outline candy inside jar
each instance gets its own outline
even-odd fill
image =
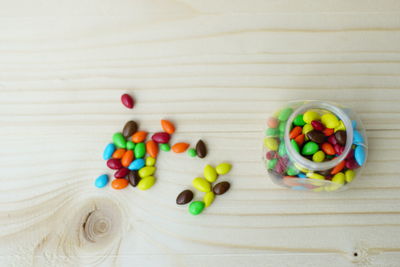
[[[345,189],[360,173],[365,164],[367,153],[367,145],[365,132],[361,122],[353,111],[332,103],[317,101],[305,101],[301,102],[292,102],[268,119],[267,123],[268,127],[265,132],[264,143],[264,159],[267,170],[272,180],[278,184],[296,190],[305,190],[318,192],[325,191],[336,191]]]

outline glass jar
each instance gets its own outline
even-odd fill
[[[273,182],[279,185],[296,190],[304,190],[317,192],[338,191],[346,189],[352,181],[360,175],[366,161],[368,148],[365,130],[358,116],[350,109],[338,104],[319,101],[300,101],[296,102],[290,102],[268,119],[264,140],[263,159],[268,173]]]

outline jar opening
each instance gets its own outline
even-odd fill
[[[330,169],[334,167],[344,160],[350,151],[352,146],[353,136],[353,132],[352,123],[350,119],[346,113],[340,108],[334,105],[327,102],[317,101],[310,101],[294,110],[288,119],[286,125],[284,137],[284,141],[286,145],[288,155],[291,159],[302,167],[314,171],[320,171]],[[336,158],[329,161],[323,162],[315,162],[310,160],[306,158],[295,150],[291,145],[289,135],[291,130],[291,126],[296,116],[310,109],[315,109],[326,110],[331,112],[335,115],[341,120],[342,120],[346,128],[346,135],[347,133],[345,149],[342,154]]]

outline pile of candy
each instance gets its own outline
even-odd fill
[[[203,173],[205,178],[199,177],[194,179],[192,182],[193,187],[199,191],[205,193],[203,197],[203,201],[194,201],[190,204],[188,209],[191,214],[196,215],[200,214],[204,209],[205,207],[209,207],[213,202],[215,198],[215,195],[221,195],[228,191],[230,187],[230,183],[226,181],[221,182],[217,184],[212,187],[212,183],[216,181],[219,175],[224,175],[229,173],[232,166],[228,163],[220,163],[215,169],[210,165],[206,165]],[[179,205],[184,205],[192,201],[194,197],[193,191],[189,190],[184,190],[177,196],[176,203]]]
[[[269,118],[267,122],[269,128],[265,131],[264,146],[269,150],[266,154],[267,164],[267,168],[270,174],[274,177],[282,178],[283,183],[296,189],[300,184],[290,180],[290,178],[308,178],[322,180],[328,180],[341,186],[352,181],[355,176],[354,170],[358,168],[364,164],[366,158],[365,143],[363,137],[356,129],[356,122],[353,120],[353,144],[351,149],[343,161],[333,168],[327,170],[314,172],[310,171],[296,163],[291,161],[287,154],[287,148],[284,140],[287,121],[294,110],[291,108],[285,108],[279,112],[276,117]],[[296,116],[291,123],[289,135],[290,141],[290,145],[297,153],[310,160],[318,163],[332,160],[341,155],[344,151],[347,139],[347,132],[343,121],[327,110],[309,110]],[[306,189],[314,189],[318,186],[315,185],[305,184]],[[338,189],[337,186],[330,189]]]
[[[207,148],[205,143],[201,139],[197,142],[195,148],[189,148],[190,144],[183,142],[177,142],[171,146],[169,143],[172,135],[175,131],[175,127],[171,121],[167,120],[161,120],[162,132],[157,132],[152,135],[150,140],[148,140],[149,133],[145,131],[139,131],[138,124],[132,120],[125,123],[122,131],[114,134],[112,138],[112,142],[105,147],[103,154],[103,158],[110,169],[115,171],[114,178],[111,183],[111,187],[118,190],[126,188],[129,184],[141,190],[146,190],[151,188],[156,182],[155,174],[156,170],[156,159],[160,151],[167,152],[171,150],[176,153],[182,153],[186,151],[190,157],[194,157],[205,158],[207,154]],[[216,184],[213,188],[211,184],[216,181],[219,175],[227,174],[231,169],[231,165],[227,163],[221,163],[215,168],[207,164],[204,169],[204,178],[197,178],[193,180],[193,186],[200,191],[205,193],[203,201],[194,201],[189,206],[189,212],[194,215],[200,214],[204,208],[210,206],[216,195],[221,195],[230,189],[230,183],[225,181]],[[193,192],[188,189],[180,193],[176,201],[177,205],[183,205],[192,201],[194,196]],[[109,178],[107,174],[102,174],[95,180],[94,185],[99,188],[105,187],[109,182]],[[134,102],[131,96],[125,94],[120,98],[123,105],[128,108],[133,108]]]

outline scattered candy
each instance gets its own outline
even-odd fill
[[[142,178],[137,185],[137,188],[144,191],[150,189],[155,183],[155,177],[153,176],[148,176],[143,178]]]
[[[206,157],[207,153],[207,148],[205,144],[202,140],[199,140],[196,145],[196,151],[197,155],[199,158],[203,158]]]
[[[100,175],[95,181],[95,186],[99,188],[103,188],[104,187],[108,184],[109,180],[109,178],[107,174],[102,174],[104,175]]]
[[[173,134],[175,131],[175,127],[170,121],[166,120],[161,120],[161,125],[164,131],[169,134]]]
[[[130,184],[134,187],[136,187],[141,179],[139,176],[137,171],[130,171],[127,177],[127,180],[128,178]]]
[[[196,178],[192,181],[192,185],[198,190],[206,193],[211,191],[211,186],[209,182],[203,178],[197,177],[199,178]]]
[[[216,170],[210,165],[206,165],[204,168],[204,173],[203,171],[204,176],[207,181],[212,183],[213,182],[217,179],[218,176]]]
[[[122,166],[127,167],[130,165],[134,158],[134,154],[132,150],[127,150],[124,154],[122,158],[121,157],[121,162]]]
[[[219,175],[224,175],[230,172],[232,166],[230,165],[232,164],[226,163],[222,163],[218,165],[217,165],[215,169],[216,169],[216,173]]]
[[[147,166],[151,167],[155,165],[156,161],[156,160],[155,158],[150,156],[151,157],[147,157],[145,163],[146,161],[146,166]]]
[[[111,158],[113,154],[116,149],[115,145],[112,143],[111,143],[107,145],[104,150],[103,155],[103,159],[106,160],[112,159]]]
[[[146,167],[141,168],[138,173],[141,178],[144,178],[148,176],[152,176],[155,172],[156,168],[154,167],[150,167],[146,166]]]
[[[169,144],[165,143],[166,144],[160,144],[159,146],[161,150],[167,152],[171,150],[171,148]]]
[[[182,143],[177,143],[172,146],[172,151],[176,153],[182,153],[186,151],[188,149],[189,145],[190,144],[186,143],[180,142]]]
[[[122,133],[126,139],[132,136],[137,131],[138,127],[137,123],[134,121],[128,121],[125,125],[123,129]]]
[[[196,215],[200,214],[203,210],[205,206],[205,203],[201,201],[196,201],[192,202],[189,206],[189,211],[192,215]]]
[[[167,143],[168,143],[170,139],[170,135],[168,133],[164,132],[159,132],[154,134],[153,133],[152,139],[154,142],[162,144]]]
[[[122,135],[123,134],[118,132],[113,135],[113,143],[114,143],[116,147],[121,148],[126,148],[126,142],[125,137]]]
[[[221,195],[228,191],[230,187],[230,183],[225,181],[223,182],[221,182],[217,184],[213,187],[213,191],[215,195]]]
[[[132,136],[132,141],[135,143],[139,143],[144,142],[146,138],[148,133],[145,131],[139,131],[135,133]]]
[[[123,94],[121,97],[121,101],[124,106],[130,109],[132,109],[134,105],[134,102],[132,97],[131,96],[127,94]]]
[[[119,190],[123,189],[127,187],[129,183],[128,180],[124,179],[114,179],[111,183],[112,188],[118,190]]]
[[[144,167],[145,165],[145,160],[141,158],[137,159],[135,159],[128,167],[129,170],[138,170]]]
[[[158,154],[159,151],[158,144],[152,140],[150,140],[146,142],[146,148],[147,152],[151,157],[156,158]]]
[[[209,207],[213,202],[215,198],[215,196],[214,192],[210,191],[211,192],[208,192],[204,195],[203,200],[205,204],[205,207]]]
[[[196,150],[194,148],[190,148],[187,152],[190,157],[196,157],[197,155]]]
[[[190,190],[184,190],[177,196],[176,203],[179,205],[184,205],[192,201],[194,196],[193,192]]]

